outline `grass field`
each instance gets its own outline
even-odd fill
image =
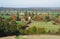
[[[28,26],[30,27],[35,26],[43,28],[47,29],[46,30],[46,31],[51,30],[55,32],[60,28],[60,25],[54,25],[53,26],[52,21],[48,22],[39,22],[35,21],[33,22]]]

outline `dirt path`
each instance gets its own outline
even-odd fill
[[[27,36],[26,34],[25,36],[21,36],[24,37],[26,39],[60,39],[60,36],[52,35],[29,35]]]
[[[15,36],[8,36],[6,37],[0,37],[0,39],[15,39]]]
[[[0,37],[0,39],[60,39],[60,36],[56,35],[21,35],[17,37],[16,36],[12,36],[4,37]]]

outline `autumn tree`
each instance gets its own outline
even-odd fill
[[[42,19],[39,15],[35,15],[34,20],[37,21],[41,21]]]
[[[42,14],[42,17],[43,21],[47,21],[45,22],[50,21],[50,14],[48,13],[44,13],[46,14]]]
[[[11,32],[12,33],[13,33],[17,30],[16,21],[15,20],[11,20],[10,23],[10,28],[9,28]]]
[[[14,14],[12,14],[11,19],[13,20],[17,20],[17,16]]]

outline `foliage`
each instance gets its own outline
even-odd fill
[[[41,21],[42,19],[39,15],[35,15],[34,20],[37,21]]]
[[[13,35],[19,35],[20,32],[19,32],[22,28],[23,31],[23,28],[22,27],[26,28],[26,27],[25,22],[23,25],[22,23],[18,26],[17,22],[15,20],[3,19],[1,16],[0,18],[0,36]],[[20,30],[19,29],[20,27]],[[24,26],[25,26],[25,27],[24,27]]]
[[[60,35],[60,29],[57,29],[59,30],[55,33],[58,34]]]
[[[29,27],[27,31],[26,29],[27,32],[25,33],[30,34],[44,34],[46,32],[44,28],[37,27],[33,26],[34,27]]]
[[[48,22],[49,21],[51,20],[54,19],[53,21],[56,23],[60,24],[60,16],[55,16],[56,17],[56,19],[54,18],[48,14],[47,15],[45,14],[43,15],[41,14],[42,16],[39,15],[36,13],[36,15],[33,14],[31,15],[31,13],[28,14],[32,17],[32,19],[33,19],[31,24],[29,24],[29,26],[31,26],[31,27],[28,27],[28,24],[26,22],[20,22],[20,21],[18,21],[19,20],[19,13],[17,12],[17,16],[15,14],[12,15],[12,19],[10,18],[10,19],[6,19],[3,16],[0,16],[0,37],[1,35],[4,36],[4,35],[19,35],[19,34],[45,34],[48,33],[48,34],[55,33],[54,30],[57,30],[59,27],[58,26],[60,26],[60,25],[53,25],[52,22]],[[25,19],[28,20],[26,19],[27,17],[26,16],[28,15],[27,13],[27,11],[25,12],[25,17],[26,17]],[[57,32],[56,34],[60,34],[60,29]],[[47,28],[47,30],[49,30],[48,32],[46,32],[45,28]],[[42,22],[44,20],[45,22]],[[52,17],[51,19],[49,18]],[[45,23],[47,21],[47,23]],[[9,16],[8,14],[7,15]],[[36,16],[34,17],[34,16]],[[44,19],[42,20],[42,19]],[[33,20],[35,20],[33,21]],[[40,21],[42,21],[40,22]],[[50,29],[52,29],[50,30]],[[55,29],[53,30],[53,29]],[[17,19],[17,20],[16,20]]]

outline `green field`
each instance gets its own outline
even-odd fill
[[[54,25],[53,26],[52,21],[48,22],[39,22],[35,21],[33,22],[28,26],[30,27],[35,26],[43,28],[47,29],[46,30],[46,31],[50,30],[56,32],[60,27],[60,25]]]

